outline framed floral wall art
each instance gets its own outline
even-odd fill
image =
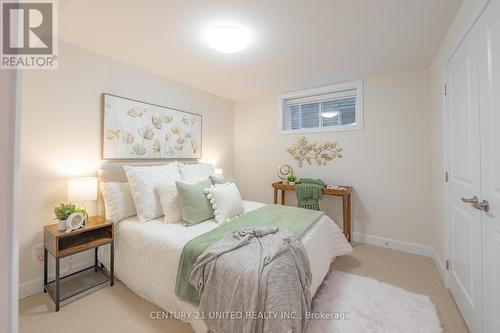
[[[136,159],[147,160],[170,159],[201,159],[202,147],[202,119],[201,115],[109,94],[103,94],[102,98],[103,108],[102,158],[106,160],[132,160]]]

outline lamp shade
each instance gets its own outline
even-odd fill
[[[86,177],[84,178],[73,178],[69,180],[68,185],[68,202],[80,202],[97,200],[97,177]]]

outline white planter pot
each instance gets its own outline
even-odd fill
[[[289,182],[289,185],[295,185],[297,183],[293,182]]]
[[[65,231],[67,228],[66,224],[66,220],[59,220],[58,223],[58,230],[61,231]]]

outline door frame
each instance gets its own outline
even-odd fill
[[[451,224],[449,210],[449,189],[448,182],[444,180],[444,189],[443,194],[444,198],[444,206],[442,207],[444,219],[444,223],[443,227],[444,235],[444,261],[442,264],[444,265],[444,284],[447,289],[449,289],[449,269],[446,268],[446,263],[449,259],[451,255],[451,243],[450,239],[451,231]],[[445,93],[444,92],[441,96],[443,127],[443,135],[442,139],[443,145],[443,170],[442,170],[443,179],[450,169],[448,136],[449,132],[449,118],[447,100]],[[479,11],[476,16],[471,22],[470,26],[465,31],[465,32],[447,58],[441,69],[441,81],[443,89],[443,93],[447,84],[446,75],[446,69],[452,59],[460,47],[476,25],[477,22],[492,0],[487,0]]]
[[[479,77],[479,27],[476,23],[472,28],[451,59],[446,65],[444,75],[448,90],[445,96],[445,138],[446,164],[448,177],[445,187],[445,211],[446,223],[445,238],[449,264],[446,279],[446,286],[450,291],[467,325],[472,332],[482,332],[484,323],[483,304],[484,293],[483,266],[483,213],[475,207],[461,201],[459,197],[469,197],[476,196],[482,199],[481,160],[480,86]],[[458,220],[465,220],[467,225],[458,235],[470,232],[463,244],[455,238],[455,227],[459,230],[462,223],[454,221],[456,212],[464,217],[457,217]],[[461,181],[455,178],[455,170],[460,167],[462,163],[469,164],[470,172],[463,175],[465,180]],[[455,84],[462,86],[464,82],[471,90],[461,91],[462,96],[469,95],[468,99],[460,101],[456,99]],[[457,143],[472,145],[464,149],[468,152],[467,158],[457,160]],[[463,126],[462,131],[469,131],[467,142],[456,141],[457,129],[454,125]],[[455,124],[455,111],[459,111],[454,103],[466,104],[466,114],[457,117],[463,120]],[[460,248],[466,252],[465,257],[460,256]],[[454,79],[456,75],[461,77],[460,83]],[[462,284],[469,281],[469,288]],[[455,255],[458,250],[459,257],[452,259]],[[460,74],[464,69],[466,74]],[[460,270],[461,263],[464,270]],[[469,116],[468,120],[462,117]],[[456,177],[461,177],[459,172]]]
[[[449,144],[448,140],[449,132],[449,115],[447,99],[445,93],[442,94],[443,118],[443,159],[444,163],[442,173],[444,181],[444,189],[443,193],[444,205],[443,209],[444,223],[443,227],[444,237],[444,264],[444,284],[447,289],[449,289],[449,264],[447,264],[451,255],[451,243],[450,239],[451,233],[451,224],[449,210],[450,205],[449,196],[449,189],[447,175],[449,175],[450,166],[449,157]],[[450,57],[443,66],[442,71],[442,87],[446,87],[447,83],[446,76],[446,68],[451,60],[451,59],[455,53],[454,51]]]

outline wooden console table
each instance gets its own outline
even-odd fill
[[[350,243],[351,239],[351,200],[352,186],[341,186],[346,189],[333,189],[323,188],[323,195],[328,195],[342,197],[343,203],[343,231],[346,238]],[[276,182],[271,184],[274,190],[274,203],[278,205],[278,192],[281,191],[281,204],[284,205],[286,204],[286,191],[295,191],[295,185],[284,184],[281,182]]]

